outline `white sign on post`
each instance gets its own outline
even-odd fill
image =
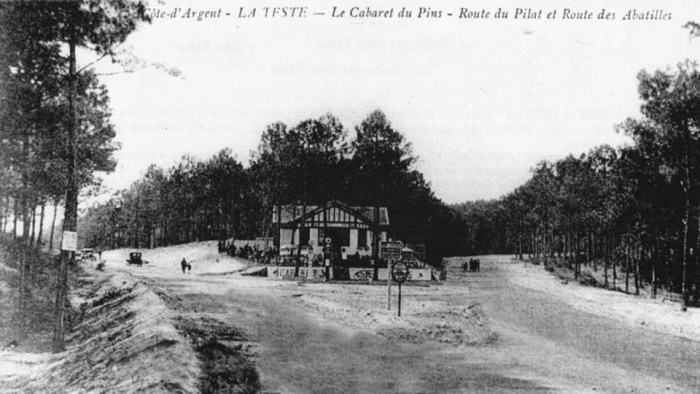
[[[61,249],[65,251],[70,251],[77,252],[77,238],[78,240],[77,232],[68,231],[64,231],[62,237],[62,242]]]
[[[401,241],[381,241],[380,244],[380,257],[386,260],[387,264],[387,282],[388,300],[387,309],[391,311],[391,284],[392,280],[390,270],[391,272],[391,264],[401,259],[401,250],[404,246]]]

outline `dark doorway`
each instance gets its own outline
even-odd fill
[[[350,229],[346,228],[327,228],[325,229],[319,229],[319,238],[325,245],[325,239],[329,237],[332,241],[331,245],[334,256],[340,256],[340,248],[343,246],[350,246]]]
[[[308,228],[301,228],[299,231],[300,239],[299,237],[300,245],[305,246],[309,245],[310,233],[310,229]]]

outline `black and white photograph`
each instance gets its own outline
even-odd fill
[[[700,3],[688,0],[386,0],[270,2],[256,0],[0,0],[0,393],[696,393],[700,392]]]

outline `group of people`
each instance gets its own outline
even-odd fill
[[[465,261],[462,266],[463,272],[468,272],[466,271],[473,272],[479,272],[480,270],[480,260],[478,259],[470,259],[469,261]]]
[[[277,253],[273,246],[264,251],[257,248],[258,247],[253,248],[248,243],[237,249],[233,241],[229,242],[221,239],[218,243],[218,253],[224,253],[232,257],[237,257],[254,260],[258,262],[268,263],[273,260]]]
[[[236,252],[236,248],[233,242],[227,242],[224,240],[220,240],[218,243],[218,253],[225,253],[231,257],[235,256]]]
[[[181,262],[181,266],[183,274],[186,273],[190,272],[192,268],[191,264],[187,262],[184,256]]]

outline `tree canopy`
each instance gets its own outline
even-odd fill
[[[695,62],[686,61],[671,69],[651,72],[642,71],[638,74],[641,117],[627,119],[617,126],[617,131],[629,135],[634,143],[621,147],[600,146],[578,157],[569,156],[554,163],[542,162],[533,169],[531,178],[515,191],[498,200],[456,205],[468,222],[470,245],[477,253],[525,253],[545,262],[560,258],[572,265],[578,275],[581,264],[603,265],[606,285],[616,286],[616,266],[621,265],[626,276],[625,289],[629,286],[629,273],[633,274],[638,289],[642,281],[649,283],[662,283],[685,294],[700,287],[700,262],[697,257],[700,246],[700,137],[700,73]],[[614,269],[609,283],[608,268]]]
[[[435,197],[422,175],[414,166],[416,159],[403,135],[392,127],[385,114],[378,110],[371,113],[355,129],[355,135],[350,137],[339,120],[330,113],[315,119],[306,119],[291,127],[279,122],[270,123],[262,132],[259,145],[246,168],[225,150],[207,160],[199,161],[187,156],[171,169],[151,168],[140,180],[105,204],[91,208],[82,223],[84,229],[101,229],[88,232],[87,242],[92,246],[150,246],[189,242],[194,240],[271,236],[273,205],[280,204],[319,205],[334,199],[356,206],[387,206],[391,220],[391,236],[406,242],[427,244],[430,261],[440,261],[440,257],[464,251],[461,235],[463,223],[457,214]]]

